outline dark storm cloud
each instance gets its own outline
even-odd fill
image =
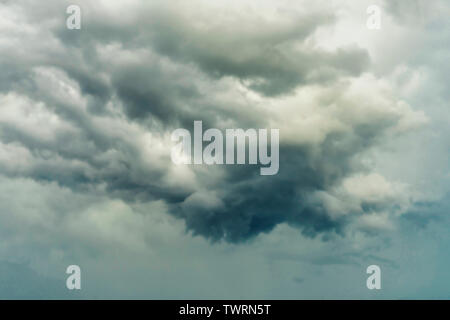
[[[303,45],[304,40],[320,26],[334,23],[334,15],[328,12],[313,12],[306,15],[295,12],[278,14],[283,21],[274,22],[259,16],[236,11],[223,13],[231,15],[222,22],[193,13],[188,13],[163,6],[156,14],[150,12],[147,25],[150,30],[147,34],[140,33],[140,39],[150,40],[155,50],[178,61],[195,64],[203,71],[213,77],[231,76],[241,80],[250,88],[268,96],[289,93],[299,85],[308,83],[332,81],[343,75],[358,75],[367,68],[368,56],[366,52],[358,48],[341,49],[331,53]],[[206,27],[200,27],[194,23],[195,19],[203,19],[202,24],[211,23]]]
[[[270,232],[277,224],[286,223],[300,228],[305,235],[313,237],[319,233],[333,231],[340,234],[350,217],[345,216],[338,219],[332,219],[323,205],[308,201],[310,194],[315,191],[327,190],[357,170],[352,162],[353,157],[373,145],[383,131],[383,127],[390,124],[381,122],[371,127],[354,128],[355,132],[348,134],[332,134],[321,144],[321,152],[314,151],[307,147],[280,145],[280,170],[275,176],[259,176],[259,169],[249,166],[227,167],[227,178],[219,182],[206,183],[203,197],[196,198],[195,194],[182,203],[175,206],[174,212],[186,220],[187,227],[193,230],[195,234],[204,235],[214,240],[225,239],[232,242],[244,241],[262,232]],[[361,203],[363,212],[376,212],[387,208],[389,204],[377,202],[367,204]],[[207,203],[216,196],[221,200],[221,204],[217,206],[204,205],[202,198]]]
[[[291,23],[286,26],[271,25],[268,21],[255,19],[250,27],[238,18],[226,25],[197,30],[190,21],[171,12],[155,17],[151,24],[153,30],[150,35],[156,49],[163,54],[187,63],[193,62],[205,72],[214,77],[232,76],[248,83],[248,87],[261,93],[271,96],[290,92],[302,84],[334,80],[341,75],[351,74],[356,75],[364,71],[368,64],[368,56],[365,51],[357,48],[339,50],[332,53],[328,53],[306,47],[300,49],[295,46],[305,40],[318,26],[333,22],[332,16],[321,14],[306,16],[287,17]]]
[[[311,194],[317,191],[327,191],[361,168],[353,162],[354,158],[381,140],[411,113],[408,108],[393,112],[394,98],[385,105],[358,109],[359,95],[341,103],[333,103],[351,89],[347,82],[367,70],[369,59],[366,51],[355,46],[328,51],[309,45],[307,40],[319,27],[334,24],[335,18],[328,13],[279,14],[274,21],[236,9],[220,20],[191,8],[170,9],[164,5],[140,5],[129,12],[114,12],[83,3],[83,25],[81,30],[65,30],[65,16],[49,15],[28,1],[23,7],[24,14],[12,33],[3,35],[6,44],[0,48],[0,89],[4,103],[10,106],[0,124],[1,141],[11,154],[24,159],[23,163],[12,163],[0,169],[2,174],[12,177],[25,177],[40,181],[55,181],[65,187],[84,192],[99,192],[131,202],[161,200],[170,205],[171,213],[185,220],[187,228],[198,234],[214,240],[243,241],[284,223],[299,227],[307,236],[329,231],[340,232],[350,217],[332,218],[325,206],[310,201]],[[315,87],[324,90],[338,84],[339,89],[323,94],[312,111],[281,112],[277,115],[281,127],[280,172],[276,176],[260,177],[253,166],[209,168],[184,168],[185,172],[177,173],[170,161],[167,137],[173,128],[182,127],[190,129],[194,120],[203,120],[205,127],[268,127],[273,112],[279,112],[276,96],[291,96],[304,87]],[[315,119],[315,112],[321,112],[318,135],[324,135],[323,139],[312,138],[305,143],[284,142],[282,132],[296,128],[283,123],[302,113],[305,119]],[[249,94],[258,95],[263,102],[274,105],[273,110],[262,107],[249,98]],[[52,12],[65,9],[64,4],[53,2]],[[32,114],[21,127],[15,119]],[[18,105],[17,114],[10,116],[11,107]],[[18,43],[23,45],[18,52],[11,51]],[[120,20],[127,14],[137,19]],[[341,121],[335,129],[333,121]]]

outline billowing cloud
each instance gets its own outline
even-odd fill
[[[338,18],[329,10],[278,10],[271,4],[257,13],[250,1],[248,10],[242,10],[242,4],[233,4],[228,8],[202,3],[201,11],[197,6],[136,3],[125,8],[106,4],[96,7],[87,2],[82,4],[85,25],[79,32],[62,28],[63,18],[35,10],[33,4],[4,6],[7,30],[2,41],[4,73],[1,88],[1,118],[3,174],[13,177],[24,177],[42,181],[55,181],[60,185],[84,192],[100,192],[127,201],[164,200],[173,214],[185,220],[188,229],[215,240],[241,241],[272,229],[279,223],[289,223],[312,235],[331,230],[339,230],[347,223],[348,215],[341,219],[329,207],[326,200],[319,204],[317,194],[327,194],[358,174],[368,174],[371,170],[359,159],[366,153],[389,139],[426,123],[427,117],[398,98],[390,84],[365,71],[369,63],[369,56],[366,50],[355,45],[328,50],[318,48],[312,39],[317,28],[331,28]],[[225,167],[195,167],[177,168],[169,161],[171,130],[181,125],[192,129],[193,120],[203,120],[208,127],[227,128],[279,128],[281,133],[280,170],[276,176],[258,177],[251,166]],[[378,206],[362,205],[360,214],[377,212]],[[10,46],[23,43],[12,64]],[[396,206],[398,199],[391,196],[389,206]],[[224,10],[222,15],[210,15],[215,10]],[[124,13],[134,20],[123,19]],[[21,158],[13,164],[11,158]]]
[[[314,264],[354,265],[375,256],[312,241],[319,235],[350,247],[363,238],[362,249],[384,248],[386,235],[407,225],[425,226],[436,214],[428,214],[448,189],[448,94],[444,84],[449,77],[442,69],[450,54],[440,27],[448,25],[434,9],[423,10],[419,0],[413,5],[400,1],[385,2],[381,31],[365,30],[365,4],[292,1],[113,1],[77,1],[82,10],[82,29],[66,29],[66,1],[37,2],[22,0],[0,2],[0,207],[1,257],[14,257],[3,268],[30,260],[43,273],[42,261],[47,254],[56,264],[76,258],[106,255],[114,261],[114,249],[143,253],[158,263],[153,278],[163,271],[165,255],[155,247],[178,247],[178,242],[191,241],[194,254],[212,245],[225,251],[224,246],[253,246],[250,240],[261,241],[275,251],[267,254],[273,261],[310,260]],[[261,176],[256,165],[176,165],[171,162],[171,132],[178,127],[192,131],[195,119],[203,121],[204,131],[208,128],[276,128],[280,130],[280,171],[274,176]],[[295,231],[319,253],[294,254],[275,250],[272,241],[290,242],[279,235],[287,230],[290,238]],[[292,275],[298,286],[309,282],[307,276]],[[321,249],[340,252],[324,259]],[[376,235],[382,238],[376,247],[367,240]],[[441,12],[448,12],[448,5],[437,0]],[[436,156],[426,157],[425,147]],[[424,44],[437,50],[423,50]]]

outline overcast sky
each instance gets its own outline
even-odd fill
[[[267,0],[211,1],[64,1],[0,0],[0,298],[233,298],[237,299],[282,298],[450,298],[450,236],[449,109],[450,3],[444,0],[294,1]],[[280,130],[280,167],[277,175],[259,176],[259,165],[174,165],[171,160],[171,132],[178,127],[192,130],[194,120],[203,120],[203,128],[276,128]],[[82,290],[74,292],[65,289],[66,266],[74,264],[82,267]],[[382,290],[366,289],[366,267],[373,264],[381,266]],[[68,30],[66,8],[73,3],[81,7],[81,30]],[[367,6],[374,4],[381,8],[381,29],[367,29]]]

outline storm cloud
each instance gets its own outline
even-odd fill
[[[64,1],[0,0],[0,283],[1,298],[272,298],[423,298],[448,296],[448,214],[450,133],[448,99],[448,17],[450,8],[446,1],[273,1],[269,0],[209,1]],[[261,176],[257,165],[174,165],[171,160],[171,133],[179,127],[192,131],[195,120],[201,120],[205,129],[280,129],[279,170],[275,176]],[[384,283],[382,292],[368,292],[364,286],[367,266],[374,263],[381,265]],[[82,295],[65,290],[64,283],[68,264],[79,264],[83,275]],[[382,11],[381,30],[369,30],[366,25],[368,5],[378,4]],[[75,4],[81,6],[81,30],[66,28],[67,6]]]
[[[202,3],[197,6],[180,2],[167,4],[163,2],[119,4],[81,2],[83,25],[81,30],[65,29],[65,3],[58,1],[46,3],[50,10],[43,10],[40,4],[25,1],[3,3],[0,66],[0,148],[1,174],[10,178],[27,178],[43,183],[54,183],[80,193],[92,193],[132,203],[162,200],[171,214],[184,220],[188,230],[213,240],[244,241],[283,223],[294,226],[310,236],[331,231],[340,233],[362,215],[381,216],[385,221],[380,226],[389,225],[389,215],[407,210],[412,199],[400,196],[405,191],[400,184],[374,173],[365,160],[373,149],[427,123],[427,116],[396,96],[394,88],[369,71],[370,59],[367,50],[356,45],[339,46],[331,50],[319,47],[315,38],[319,29],[332,27],[338,19],[335,11],[319,9],[303,10],[300,3],[289,10],[267,4],[256,11],[254,3],[225,6]],[[253,166],[174,166],[170,160],[170,132],[179,127],[191,129],[194,120],[202,120],[209,128],[280,128],[280,171],[276,176],[260,177]],[[362,186],[369,185],[374,178],[385,187],[370,188],[363,194],[348,186],[357,179]]]

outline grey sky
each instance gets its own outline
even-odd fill
[[[83,271],[83,290],[73,298],[448,298],[446,269],[450,260],[444,249],[448,244],[449,143],[448,72],[444,72],[450,54],[447,42],[449,5],[444,1],[375,1],[383,11],[380,31],[366,29],[366,8],[373,2],[285,1],[135,1],[77,1],[82,10],[82,30],[67,30],[65,8],[73,2],[0,1],[0,271],[0,297],[48,298],[65,297],[65,266],[78,263]],[[170,132],[180,127],[192,130],[193,120],[202,120],[205,128],[280,128],[280,170],[276,176],[260,176],[255,166],[175,166],[170,160]],[[383,290],[374,294],[365,287],[367,265],[379,264],[385,276]],[[16,270],[28,275],[21,279]],[[41,290],[46,281],[52,284]]]

